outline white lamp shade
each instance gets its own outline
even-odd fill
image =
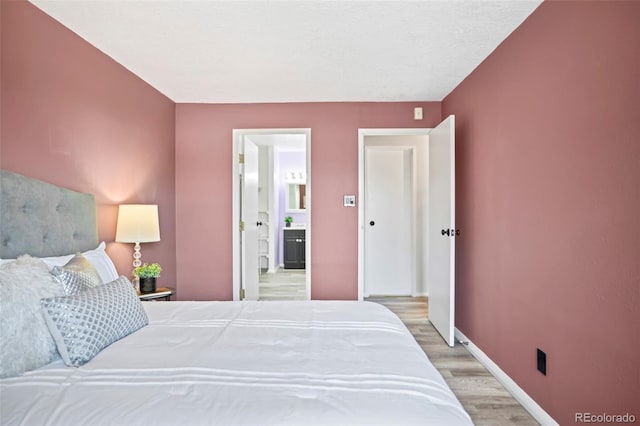
[[[158,211],[158,205],[124,204],[119,206],[116,235],[115,241],[126,243],[139,243],[160,241],[160,237]]]

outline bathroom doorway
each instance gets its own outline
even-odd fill
[[[233,203],[234,231],[234,300],[310,300],[310,248],[311,231],[310,210],[311,195],[309,161],[310,129],[255,129],[251,130],[234,130],[234,161]]]

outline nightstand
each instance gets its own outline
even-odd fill
[[[158,287],[155,292],[142,294],[138,292],[139,299],[142,301],[157,301],[159,300],[170,301],[171,296],[175,294],[175,289],[172,288]]]

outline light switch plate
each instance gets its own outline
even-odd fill
[[[347,207],[355,207],[356,201],[356,196],[354,195],[344,195],[344,206]]]
[[[422,107],[415,107],[414,110],[414,120],[422,120],[423,118],[423,111]]]

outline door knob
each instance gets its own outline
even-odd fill
[[[375,225],[375,221],[371,221],[369,222],[370,226],[374,226]]]
[[[441,235],[445,235],[449,236],[450,234],[450,230],[448,229],[442,229],[441,231]]]
[[[257,226],[262,226],[263,224],[263,222],[262,221],[258,221],[257,224]]]

